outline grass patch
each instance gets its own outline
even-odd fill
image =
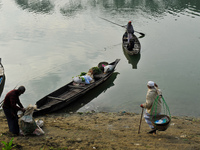
[[[13,144],[13,139],[15,138],[13,138],[8,142],[2,141],[2,142],[4,145],[5,146],[1,149],[4,150],[10,150],[16,146],[14,145]]]

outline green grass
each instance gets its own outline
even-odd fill
[[[8,142],[2,141],[2,142],[4,145],[5,146],[1,149],[4,150],[10,150],[16,146],[14,145],[13,144],[13,139],[15,138],[13,138]]]

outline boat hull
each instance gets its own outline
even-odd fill
[[[72,81],[69,83],[53,92],[44,97],[38,101],[36,103],[38,110],[34,111],[33,115],[36,116],[42,115],[58,111],[58,110],[62,109],[71,103],[77,100],[77,99],[96,87],[108,79],[112,74],[113,73],[116,66],[119,61],[119,59],[117,59],[111,64],[114,64],[115,65],[113,70],[105,74],[101,73],[103,74],[97,76],[95,82],[88,85],[82,86],[74,86]]]
[[[133,36],[134,43],[134,47],[130,49],[128,47],[128,35],[126,31],[123,35],[122,40],[123,43],[122,44],[124,50],[127,54],[132,55],[140,54],[141,49],[141,45],[138,39],[133,33],[132,37]]]

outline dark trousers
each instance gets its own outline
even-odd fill
[[[19,135],[19,129],[18,118],[17,114],[13,113],[12,110],[13,109],[7,108],[3,108],[5,115],[6,116],[9,128],[9,131],[14,134]]]

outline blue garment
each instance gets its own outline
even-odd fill
[[[86,75],[81,77],[84,77],[85,81],[85,84],[90,84],[90,82],[92,79],[90,76]]]

